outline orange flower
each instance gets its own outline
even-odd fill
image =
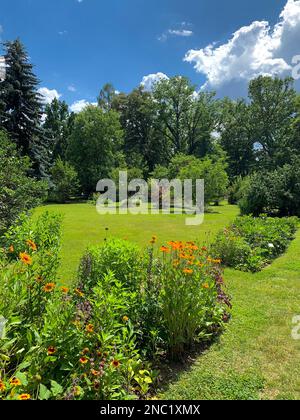
[[[0,392],[4,392],[6,389],[6,387],[4,383],[0,380]]]
[[[89,348],[85,348],[82,350],[82,354],[85,355],[89,353]]]
[[[26,393],[19,395],[18,399],[21,400],[29,400],[31,398],[30,394],[24,394]]]
[[[10,379],[10,384],[13,386],[20,386],[22,384],[20,380],[18,378],[14,377]]]
[[[14,247],[12,244],[9,248],[9,252],[12,253],[14,252]]]
[[[67,294],[69,292],[69,288],[63,286],[61,287],[61,291],[63,294]]]
[[[94,331],[94,326],[92,324],[88,324],[86,327],[86,331],[89,333],[93,333]]]
[[[165,253],[169,253],[170,251],[170,249],[168,247],[162,246],[160,249],[161,252]]]
[[[55,283],[47,283],[43,288],[44,291],[48,293],[52,292],[55,289],[56,285]]]
[[[201,250],[205,252],[207,251],[207,247],[202,247]]]
[[[79,297],[83,297],[84,295],[84,294],[80,289],[76,288],[75,291],[75,292]]]
[[[39,283],[41,283],[43,280],[42,276],[38,275],[36,278],[36,281]]]
[[[19,256],[20,260],[25,264],[27,265],[31,265],[32,263],[32,258],[26,253],[20,253]]]
[[[95,376],[100,376],[101,374],[101,372],[94,369],[92,369],[91,372],[92,375]]]
[[[189,275],[193,274],[193,270],[191,269],[186,268],[186,269],[183,270],[184,273]]]
[[[79,360],[82,365],[84,365],[88,363],[88,358],[86,357],[81,357]]]
[[[31,240],[27,240],[26,243],[33,251],[36,251],[37,249],[37,247],[35,243]]]
[[[202,287],[205,289],[209,289],[209,284],[208,283],[204,283]]]
[[[48,355],[50,356],[56,353],[56,348],[52,346],[50,346],[47,351]]]
[[[112,364],[113,367],[118,368],[120,366],[120,362],[118,360],[114,359],[111,364]]]
[[[128,322],[129,320],[128,316],[123,316],[123,320],[124,322]]]
[[[180,265],[180,261],[178,260],[174,260],[173,263],[173,267],[175,267],[175,268],[179,266]]]

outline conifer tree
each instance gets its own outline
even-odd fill
[[[41,123],[42,108],[41,97],[37,89],[39,82],[33,71],[33,67],[28,58],[28,55],[22,43],[18,39],[4,43],[6,51],[5,57],[6,69],[6,75],[4,81],[0,83],[0,94],[2,106],[2,110],[0,118],[0,125],[10,134],[10,138],[16,143],[18,149],[22,155],[26,155],[31,158],[36,175],[43,177],[47,176],[48,156],[48,147],[46,138]]]

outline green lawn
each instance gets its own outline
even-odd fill
[[[232,270],[225,270],[225,278],[229,291],[233,298],[233,317],[220,341],[196,359],[192,366],[178,375],[167,388],[160,392],[160,398],[171,399],[300,399],[300,341],[293,340],[291,336],[293,317],[300,314],[300,231],[291,245],[288,252],[263,271],[256,274],[243,273]],[[226,205],[211,209],[215,212],[206,215],[204,224],[198,227],[186,227],[184,216],[161,215],[155,216],[99,216],[94,206],[87,204],[73,204],[71,205],[51,205],[37,209],[37,214],[46,209],[64,214],[62,263],[60,274],[62,282],[71,281],[75,273],[81,256],[87,246],[101,242],[105,236],[105,227],[109,228],[108,235],[131,240],[145,247],[153,233],[159,237],[159,244],[170,240],[192,240],[197,239],[205,242],[214,236],[216,232],[233,220],[238,213],[237,207]]]
[[[223,205],[219,207],[212,208],[212,212],[205,215],[204,223],[198,227],[185,225],[185,215],[141,215],[137,216],[129,215],[99,215],[96,211],[96,207],[90,204],[81,204],[55,205],[50,205],[38,208],[35,213],[38,214],[46,210],[60,213],[64,216],[63,227],[63,237],[62,262],[59,275],[64,283],[72,281],[75,274],[81,257],[88,246],[101,243],[105,237],[113,237],[124,238],[137,243],[142,247],[146,246],[153,235],[158,235],[158,244],[162,244],[167,241],[172,240],[193,240],[197,239],[206,242],[212,238],[218,230],[225,226],[237,216],[238,210],[236,206]]]
[[[225,277],[230,292],[233,297],[233,318],[221,340],[196,360],[191,369],[181,374],[169,387],[160,398],[170,399],[300,399],[300,341],[293,340],[291,335],[293,317],[300,314],[300,232],[298,231],[296,240],[292,243],[288,252],[263,271],[256,274],[241,273],[233,270],[226,270]]]

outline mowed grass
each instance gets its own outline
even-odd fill
[[[177,375],[172,382],[159,392],[159,398],[164,399],[194,400],[203,399],[300,399],[300,342],[292,338],[292,318],[300,314],[300,231],[287,253],[261,272],[256,274],[244,273],[229,269],[225,269],[225,278],[233,303],[232,319],[218,342],[197,358],[191,366]],[[217,232],[232,221],[239,213],[237,207],[225,205],[212,209],[212,213],[206,214],[203,225],[196,227],[185,226],[185,216],[164,215],[152,216],[118,216],[112,215],[100,216],[96,211],[95,207],[89,204],[73,204],[69,205],[50,205],[36,209],[36,215],[46,210],[60,213],[64,216],[62,260],[60,275],[62,283],[73,280],[81,257],[85,249],[90,245],[101,243],[106,236],[124,238],[137,243],[142,247],[146,247],[153,233],[159,237],[159,245],[169,240],[197,240],[204,243],[211,240]],[[107,234],[105,228],[109,229]]]
[[[81,203],[83,204],[49,205],[38,208],[35,212],[36,215],[46,211],[63,214],[63,229],[62,258],[59,276],[63,283],[70,282],[74,279],[80,259],[88,246],[102,243],[105,238],[114,237],[125,239],[137,243],[143,248],[147,246],[153,235],[158,235],[158,246],[171,240],[197,240],[205,243],[210,241],[218,231],[230,223],[239,213],[237,206],[223,205],[211,208],[211,212],[206,214],[202,225],[198,226],[185,226],[186,215],[99,215],[96,210],[96,207],[91,204]]]
[[[300,315],[300,231],[292,243],[288,252],[260,273],[254,274],[243,273],[229,269],[225,271],[225,279],[233,299],[233,308],[232,319],[225,332],[217,343],[197,359],[191,368],[180,375],[160,397],[164,399],[286,399],[300,399],[300,341],[292,339],[293,317]]]

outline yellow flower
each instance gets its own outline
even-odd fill
[[[118,360],[114,359],[111,364],[112,364],[113,367],[118,368],[120,366],[120,362]]]
[[[13,386],[20,386],[21,384],[21,382],[18,378],[14,377],[10,379],[10,384]]]
[[[80,363],[84,365],[88,363],[88,358],[86,357],[82,357],[79,359]]]
[[[75,292],[79,297],[83,297],[84,295],[84,294],[80,289],[76,288],[75,291]]]
[[[30,394],[24,394],[26,393],[22,394],[17,398],[20,400],[29,400],[31,398]]]
[[[19,256],[20,260],[25,264],[28,265],[32,265],[32,258],[26,253],[20,253]]]
[[[37,247],[35,243],[31,240],[27,240],[26,243],[33,251],[36,251],[37,249]]]
[[[4,383],[2,383],[4,382],[0,380],[0,392],[4,392],[6,389],[6,387]]]
[[[92,324],[88,324],[86,327],[86,331],[89,333],[93,333],[94,331],[94,326]]]
[[[55,283],[47,283],[43,288],[44,291],[48,293],[52,292],[55,289],[56,285]]]
[[[69,288],[63,286],[61,287],[61,291],[63,294],[67,294],[69,292]]]
[[[123,316],[123,320],[124,322],[128,322],[129,320],[128,316]]]
[[[155,244],[157,240],[157,236],[152,236],[152,238],[150,242],[151,244]]]
[[[202,287],[205,289],[209,289],[209,284],[208,283],[204,283]]]
[[[191,269],[186,268],[186,269],[183,270],[184,273],[189,275],[193,274],[193,270]]]

